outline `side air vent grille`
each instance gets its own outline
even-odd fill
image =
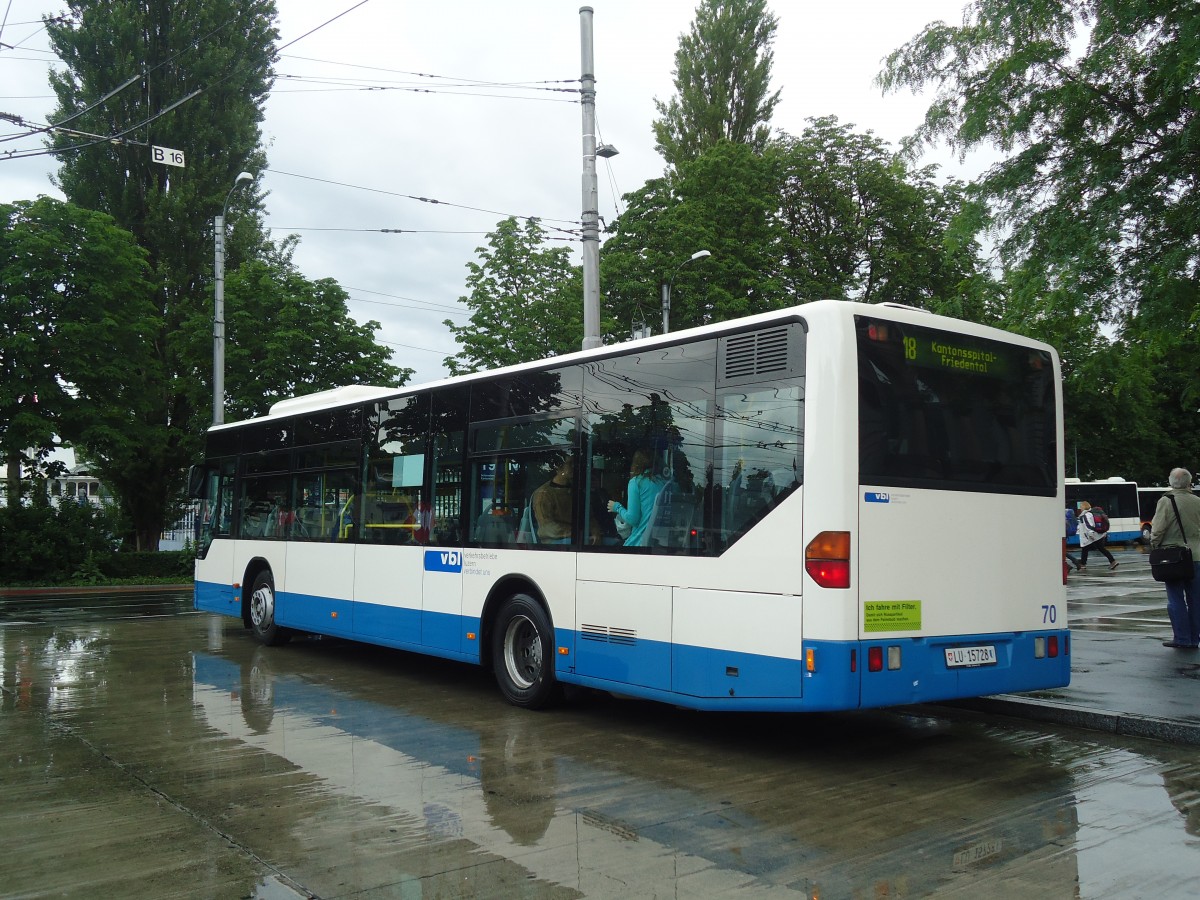
[[[635,630],[622,628],[583,624],[581,628],[581,638],[588,641],[617,644],[632,646],[637,644],[637,634]]]
[[[737,334],[721,339],[719,347],[719,386],[754,383],[802,374],[802,356],[801,351],[803,331],[798,324],[788,323],[754,331]]]

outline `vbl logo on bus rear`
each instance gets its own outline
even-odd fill
[[[890,495],[886,492],[865,492],[864,497],[865,502],[872,503],[886,503],[890,502]]]

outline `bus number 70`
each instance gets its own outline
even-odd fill
[[[1056,605],[1042,605],[1041,607],[1043,614],[1043,623],[1048,623],[1052,624],[1056,623],[1057,615]]]

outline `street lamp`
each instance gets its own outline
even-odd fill
[[[671,277],[662,286],[662,310],[663,334],[669,333],[670,298],[673,281],[681,269],[689,263],[712,255],[709,250],[699,250],[677,267]]]
[[[252,173],[244,171],[239,173],[225,199],[221,215],[214,218],[215,272],[215,299],[213,341],[213,425],[223,424],[224,419],[224,351],[225,329],[224,315],[225,221],[228,206],[233,193],[241,182],[251,182],[255,179]]]

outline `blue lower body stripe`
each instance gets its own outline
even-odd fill
[[[554,663],[559,681],[701,710],[788,711],[827,711],[912,704],[1065,686],[1070,681],[1069,633],[1066,629],[1031,633],[839,641],[808,640],[800,648],[812,654],[812,671],[804,660],[638,639],[614,641],[567,629],[555,629]],[[483,659],[481,623],[478,618],[284,592],[276,597],[276,619],[281,626],[475,663]],[[241,617],[239,592],[224,585],[196,582],[195,608]],[[947,665],[946,648],[993,646],[996,651],[996,663],[958,668]],[[1055,637],[1060,651],[1056,657],[1035,658],[1035,639],[1042,638],[1046,648]],[[869,672],[870,648],[878,647],[884,664],[881,671]],[[899,669],[887,669],[888,647],[899,647]]]

